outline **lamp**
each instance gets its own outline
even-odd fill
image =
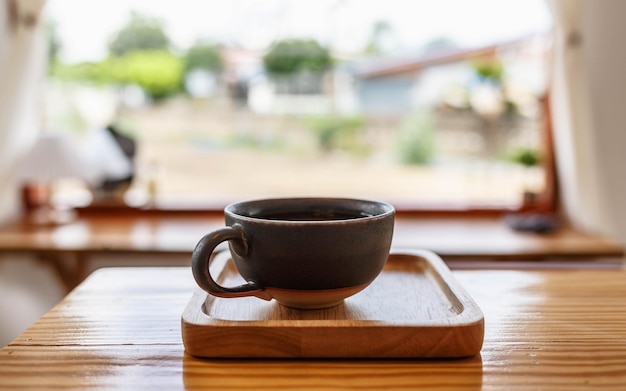
[[[135,140],[119,132],[116,126],[110,125],[104,128],[95,129],[89,132],[82,146],[87,153],[86,158],[92,168],[91,186],[93,194],[92,206],[117,206],[124,205],[124,194],[130,185],[134,177],[134,158],[136,150],[136,144]]]
[[[39,225],[52,225],[65,223],[73,220],[75,212],[67,207],[63,208],[53,205],[51,198],[55,182],[62,179],[80,179],[88,182],[94,180],[94,172],[71,138],[65,135],[53,133],[44,133],[39,137],[31,148],[18,158],[14,175],[22,183],[22,200],[30,221]]]

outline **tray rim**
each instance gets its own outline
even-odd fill
[[[226,327],[290,327],[304,328],[308,327],[321,328],[328,327],[332,328],[345,327],[430,327],[459,327],[472,325],[485,320],[482,311],[465,289],[460,285],[444,262],[433,252],[426,250],[399,250],[390,252],[389,258],[405,257],[418,259],[433,269],[435,274],[445,282],[450,289],[452,295],[462,307],[460,313],[445,318],[446,322],[436,319],[425,321],[415,322],[392,320],[336,320],[332,319],[318,320],[299,320],[289,319],[281,320],[277,319],[267,320],[235,320],[216,318],[201,310],[204,315],[204,322],[195,324],[199,326]],[[183,313],[183,319],[189,308],[193,313],[197,313],[196,303],[200,302],[203,307],[209,294],[198,287]],[[216,255],[212,265],[219,273],[230,259],[229,251],[224,251]]]
[[[372,355],[358,356],[371,358],[388,357],[465,357],[475,355],[481,350],[484,338],[484,315],[479,307],[469,294],[454,277],[452,273],[439,256],[428,250],[415,249],[391,251],[389,257],[401,257],[414,258],[427,265],[440,281],[438,285],[444,284],[463,307],[457,315],[428,321],[422,320],[416,322],[385,320],[361,320],[329,319],[307,320],[290,319],[280,320],[235,320],[214,318],[197,306],[205,304],[208,294],[198,287],[185,308],[181,318],[183,343],[187,352],[192,355],[202,357],[356,357],[353,352],[347,355],[335,351],[326,356],[302,354],[294,355],[259,354],[258,351],[250,355],[240,353],[236,354],[207,354],[204,346],[193,346],[192,339],[201,335],[203,340],[213,332],[219,334],[244,333],[257,331],[262,334],[266,332],[294,332],[317,335],[321,332],[352,335],[370,336],[386,330],[412,338],[418,338],[419,330],[429,330],[435,333],[452,332],[458,334],[468,333],[472,339],[461,353],[441,354],[434,353],[410,355]],[[222,269],[230,259],[230,254],[226,251],[217,255],[213,264],[217,268],[222,262]],[[251,352],[255,350],[254,346],[250,348]]]

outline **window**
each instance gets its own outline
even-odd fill
[[[543,1],[450,0],[442,1],[347,0],[294,2],[285,0],[223,2],[171,1],[112,1],[48,0],[47,10],[51,25],[51,62],[46,98],[48,128],[71,132],[81,138],[89,129],[111,125],[137,141],[134,179],[126,198],[139,204],[151,196],[163,202],[194,202],[219,205],[240,198],[317,195],[380,198],[402,206],[433,208],[517,208],[525,195],[543,192],[548,176],[541,162],[546,156],[543,135],[545,115],[541,101],[545,94],[551,20]]]

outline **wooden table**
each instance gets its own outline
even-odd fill
[[[109,266],[122,266],[131,258],[138,255],[156,258],[160,256],[175,256],[188,259],[196,243],[206,233],[224,225],[222,214],[201,212],[193,213],[151,213],[136,212],[132,213],[86,213],[73,223],[51,227],[41,227],[30,225],[22,221],[15,221],[0,228],[0,252],[36,254],[54,265],[68,288],[72,288],[86,276],[90,270],[87,264],[94,255],[105,255]],[[465,267],[495,267],[485,262],[513,265],[520,268],[520,261],[535,267],[538,261],[545,265],[549,262],[560,264],[573,263],[578,267],[583,263],[595,263],[594,268],[600,262],[621,266],[624,251],[622,244],[612,239],[586,233],[563,224],[557,231],[547,234],[538,234],[514,231],[507,226],[501,217],[421,217],[397,216],[393,244],[394,249],[426,249],[438,253],[448,264],[457,263]]]
[[[480,271],[457,271],[453,273],[482,309],[486,320],[485,341],[480,355],[467,359],[445,360],[243,360],[197,359],[186,354],[181,341],[180,316],[196,287],[189,268],[113,268],[98,270],[57,306],[9,345],[0,350],[0,388],[10,390],[32,388],[97,389],[248,389],[271,390],[345,389],[514,390],[626,390],[626,270]]]

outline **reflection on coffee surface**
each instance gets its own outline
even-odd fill
[[[324,210],[314,210],[310,211],[274,211],[262,212],[251,217],[270,220],[295,221],[317,221],[340,220],[347,220],[373,216],[370,214],[357,211],[346,211]]]

